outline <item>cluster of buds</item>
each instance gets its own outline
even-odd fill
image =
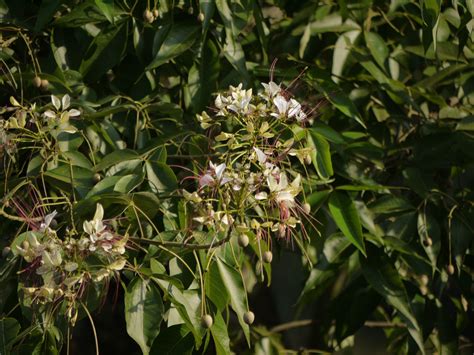
[[[56,211],[46,216],[38,229],[23,234],[24,238],[18,238],[16,244],[12,248],[13,253],[22,257],[28,266],[20,273],[29,273],[23,288],[24,296],[32,303],[40,303],[44,304],[64,300],[68,306],[68,313],[72,323],[77,316],[76,307],[76,301],[81,298],[89,282],[98,283],[113,276],[125,267],[126,259],[124,255],[127,238],[116,235],[103,221],[103,207],[98,203],[93,220],[83,222],[84,233],[79,236],[75,233],[70,233],[63,239],[59,237],[57,231],[52,228],[52,222],[56,215]]]
[[[263,84],[264,90],[261,94],[254,95],[252,89],[246,90],[242,88],[242,84],[236,87],[231,86],[227,93],[218,95],[215,100],[215,114],[211,115],[206,112],[196,116],[202,127],[214,135],[214,149],[218,159],[203,169],[198,177],[197,190],[192,192],[184,190],[183,195],[196,216],[192,221],[211,231],[219,232],[231,228],[241,235],[255,235],[259,237],[268,236],[273,233],[288,240],[301,220],[302,215],[309,213],[308,205],[299,203],[298,198],[302,191],[302,176],[294,171],[292,157],[297,157],[301,164],[311,163],[312,148],[307,146],[304,136],[298,135],[302,125],[310,120],[299,102],[291,97],[276,83]]]
[[[156,20],[157,20],[160,15],[158,9],[152,9],[154,10],[147,9],[144,11],[143,16],[144,21],[151,24],[152,23]]]

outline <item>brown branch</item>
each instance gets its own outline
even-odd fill
[[[367,327],[372,328],[405,328],[407,327],[406,324],[400,323],[395,323],[379,321],[367,321],[363,324]]]
[[[299,320],[281,324],[274,327],[270,329],[270,332],[280,332],[295,328],[304,327],[311,325],[315,323],[315,321],[311,319],[307,319],[305,320]]]
[[[292,329],[296,328],[305,327],[312,325],[316,323],[316,321],[311,319],[307,319],[303,320],[299,320],[281,324],[274,327],[270,329],[270,332],[281,332]],[[406,324],[401,323],[381,322],[379,321],[365,321],[364,326],[371,328],[406,328]]]
[[[220,246],[224,244],[230,240],[231,230],[229,229],[227,234],[225,238],[218,241],[214,243],[205,244],[187,243],[178,242],[164,241],[151,240],[151,239],[135,237],[129,237],[129,239],[135,242],[140,244],[140,243],[152,245],[169,247],[178,248],[183,248],[195,250],[200,249],[206,249],[215,248]]]

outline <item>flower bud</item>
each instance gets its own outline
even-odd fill
[[[263,261],[266,263],[271,263],[273,258],[273,255],[271,251],[265,251],[262,256]]]
[[[34,86],[38,88],[40,88],[42,84],[42,81],[40,77],[39,76],[35,76],[32,81]]]
[[[428,275],[422,274],[424,275],[421,275],[420,279],[420,283],[425,286],[428,285],[429,281],[429,279]]]
[[[449,275],[453,275],[455,273],[455,269],[453,265],[454,264],[449,264],[447,267],[447,271]]]
[[[207,314],[206,314],[202,316],[201,321],[201,326],[206,329],[208,329],[212,327],[213,323],[213,319],[211,315]]]
[[[286,225],[282,223],[281,222],[278,226],[278,233],[280,238],[285,238],[286,236]]]
[[[93,176],[93,180],[96,184],[97,183],[100,181],[101,181],[102,178],[100,174],[99,173],[95,173]]]
[[[304,157],[304,162],[305,160],[306,165],[310,165],[312,162],[311,156],[309,154]]]
[[[153,15],[156,20],[159,16],[159,12],[158,9],[154,9],[153,11]]]
[[[199,22],[203,22],[205,18],[204,14],[201,12],[200,12],[197,17],[197,18]]]
[[[49,86],[49,81],[47,79],[43,79],[41,80],[41,84],[40,86],[41,90],[46,91],[47,91]]]
[[[49,226],[50,226],[53,230],[57,228],[58,224],[57,220],[54,217],[51,221]]]
[[[249,243],[249,237],[245,234],[240,234],[238,238],[238,244],[243,248],[247,247]]]
[[[432,246],[433,242],[431,238],[428,235],[425,240],[424,239],[423,243],[425,247],[429,247]]]
[[[11,250],[12,249],[8,246],[7,246],[3,248],[2,253],[2,258],[6,258],[9,254]]]
[[[251,311],[249,311],[245,313],[243,317],[245,323],[249,325],[250,325],[254,322],[255,318],[255,316],[253,312]]]
[[[304,203],[302,207],[304,212],[304,213],[309,214],[311,211],[311,207],[309,203]]]
[[[25,239],[22,243],[22,249],[26,250],[29,249],[30,245],[28,241],[26,240]]]
[[[150,23],[152,23],[154,21],[154,17],[152,12],[148,9],[146,9],[143,14],[143,18],[145,22]]]

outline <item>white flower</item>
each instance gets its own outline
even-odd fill
[[[293,99],[291,99],[289,103],[288,112],[288,118],[292,118],[300,114],[301,110],[301,105],[297,100]]]
[[[284,97],[278,94],[273,100],[274,105],[278,112],[271,113],[272,116],[279,118],[296,118],[297,121],[300,122],[306,119],[306,114],[302,110],[302,106],[297,100],[293,99],[288,100]]]
[[[289,184],[285,173],[281,172],[278,177],[278,179],[273,175],[269,175],[267,178],[268,187],[275,200],[279,203],[283,203],[288,207],[292,207],[294,204],[294,199],[298,194],[300,190],[301,175],[299,173],[290,185]]]
[[[236,87],[230,86],[232,100],[231,104],[227,106],[227,109],[239,114],[240,113],[246,114],[249,110],[249,106],[252,98],[252,89],[246,90],[242,90],[242,83]]]
[[[45,232],[49,227],[52,221],[57,214],[57,212],[55,209],[53,212],[45,216],[43,222],[41,222],[39,231],[41,232]]]
[[[91,235],[96,234],[101,232],[106,228],[102,221],[103,219],[104,211],[102,205],[99,203],[97,203],[96,208],[95,214],[92,220],[88,221],[84,221],[83,226],[84,231],[88,234]]]
[[[273,100],[273,102],[278,111],[278,113],[272,113],[271,115],[278,118],[286,117],[290,105],[286,98],[280,95],[277,95]]]
[[[223,185],[232,180],[228,177],[224,176],[224,172],[226,168],[226,164],[222,163],[218,165],[216,165],[211,161],[209,164],[210,169],[209,172],[200,177],[199,181],[199,185],[201,188],[207,186],[212,186],[216,184]]]
[[[267,156],[263,151],[256,147],[253,147],[254,150],[257,156],[258,162],[263,165],[267,160]]]
[[[273,99],[274,97],[280,93],[281,89],[281,84],[276,84],[275,82],[271,81],[268,84],[264,83],[262,83],[263,86],[265,90],[265,97],[269,99]]]

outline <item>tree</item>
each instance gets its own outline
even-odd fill
[[[144,353],[241,352],[268,353],[302,345],[329,351],[350,348],[355,333],[365,325],[383,326],[388,351],[398,353],[472,351],[473,140],[472,31],[473,6],[469,1],[446,4],[435,1],[409,2],[217,1],[183,2],[67,1],[0,1],[2,32],[2,103],[0,127],[2,202],[0,209],[3,254],[1,260],[0,353],[56,353],[73,350],[78,327],[90,323],[98,349],[104,333],[93,325],[108,317],[103,306],[114,300],[124,311],[123,327]],[[282,340],[280,331],[313,324],[311,340],[299,345],[291,334]],[[274,322],[298,321],[274,326],[258,297],[267,291],[277,305]],[[288,311],[297,300],[296,312]]]

